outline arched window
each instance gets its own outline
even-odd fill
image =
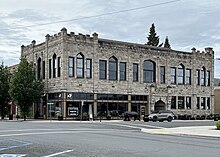
[[[57,63],[56,62],[56,54],[54,54],[53,57],[53,78],[57,77],[56,76]]]
[[[156,67],[155,62],[154,62],[150,60],[146,60],[145,62],[144,60],[143,73],[143,80],[144,82],[151,83],[156,82]]]
[[[39,57],[37,61],[37,79],[40,79],[41,77],[41,58]]]
[[[181,63],[178,67],[178,84],[184,84],[184,67]]]
[[[205,86],[205,70],[206,72],[205,67],[202,67],[200,77],[201,82],[200,80],[201,86]]]
[[[109,58],[109,80],[117,80],[117,58],[113,57]]]
[[[77,78],[84,78],[84,57],[82,53],[79,53],[77,56]]]

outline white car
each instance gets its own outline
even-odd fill
[[[163,122],[164,120],[168,120],[166,121],[171,122],[174,118],[175,120],[175,115],[172,111],[164,110],[160,110],[158,111],[153,111],[148,117],[149,121],[153,121],[154,122],[158,121]]]

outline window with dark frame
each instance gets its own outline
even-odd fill
[[[210,102],[210,97],[207,97],[207,110],[210,110],[211,109]]]
[[[126,79],[126,63],[124,62],[120,62],[120,79],[121,81],[125,81]]]
[[[57,64],[56,62],[57,62],[56,58],[57,60],[56,55],[55,53],[53,56],[53,78],[56,78],[56,74]]]
[[[42,70],[43,70],[42,75],[43,79],[45,79],[45,61],[43,61]]]
[[[84,57],[80,52],[77,56],[77,63],[76,61],[77,67],[77,72],[76,70],[77,74],[77,78],[84,78]]]
[[[52,76],[52,61],[53,60],[49,59],[49,78],[53,77]]]
[[[196,102],[197,106],[197,109],[200,109],[200,97],[197,97],[197,104]]]
[[[186,69],[185,74],[186,79],[185,84],[190,85],[191,85],[191,69]]]
[[[201,86],[205,86],[205,68],[203,67],[201,71]]]
[[[176,96],[172,96],[171,101],[171,109],[176,109]]]
[[[205,110],[205,97],[201,97],[201,109],[204,110]]]
[[[92,59],[86,59],[86,78],[92,78]]]
[[[207,70],[206,79],[207,86],[210,86],[210,71]]]
[[[58,57],[57,64],[58,64],[58,68],[57,71],[58,69],[57,73],[57,77],[60,77],[61,75],[61,57]]]
[[[160,66],[160,83],[163,84],[165,83],[165,66]]]
[[[171,67],[170,70],[170,74],[171,84],[176,84],[176,68],[175,67]]]
[[[69,73],[69,77],[74,77],[74,57],[69,57],[68,60],[68,65]]]
[[[143,82],[149,83],[153,83],[156,82],[156,66],[154,62],[150,60],[146,60],[144,61],[143,72]]]
[[[184,105],[184,97],[182,96],[178,96],[178,109],[184,109],[185,108]]]
[[[178,66],[178,83],[179,85],[183,85],[184,83],[184,66],[182,64]]]
[[[191,97],[186,97],[186,107],[187,109],[191,109]]]
[[[196,71],[196,85],[200,85],[200,70],[198,68]]]
[[[115,57],[111,57],[109,60],[109,80],[117,80],[118,78],[117,76],[118,72],[117,74],[118,69],[117,71],[118,67],[117,69],[118,64],[117,63],[117,59]]]
[[[134,63],[133,64],[133,81],[138,81],[138,64]]]
[[[41,79],[41,69],[42,71],[41,66],[41,58],[38,58],[37,63],[37,78],[38,80]]]
[[[105,60],[99,60],[99,79],[107,79],[107,61]]]

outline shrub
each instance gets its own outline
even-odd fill
[[[220,120],[218,120],[216,124],[217,130],[220,130]]]

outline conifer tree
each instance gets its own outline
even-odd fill
[[[159,36],[157,36],[157,32],[156,34],[154,23],[153,23],[150,29],[150,30],[149,34],[147,38],[148,40],[147,45],[156,46],[158,46],[159,42]]]

